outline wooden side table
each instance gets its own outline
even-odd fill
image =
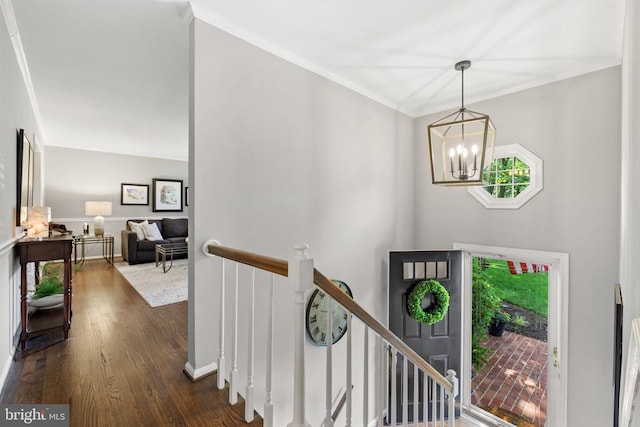
[[[16,245],[19,252],[21,268],[21,330],[20,339],[21,349],[24,350],[28,338],[48,333],[60,328],[63,330],[65,339],[67,339],[71,321],[72,289],[72,279],[71,258],[73,246],[73,238],[68,235],[46,238],[24,238],[18,241]],[[64,260],[64,276],[63,280],[64,288],[64,304],[60,309],[42,310],[30,310],[27,303],[27,263],[36,262],[36,272],[40,261],[53,261],[56,260]],[[38,274],[35,281],[38,282]]]

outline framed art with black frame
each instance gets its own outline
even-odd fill
[[[153,212],[183,212],[183,180],[154,178],[152,187],[153,197]]]
[[[33,206],[34,165],[34,151],[25,133],[24,129],[17,129],[17,163],[16,218],[16,226],[20,226],[26,223],[28,208]]]
[[[149,185],[139,184],[121,183],[121,205],[149,205]]]

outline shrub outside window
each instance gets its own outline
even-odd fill
[[[517,143],[503,146],[495,146],[493,160],[490,166],[484,170],[484,179],[489,185],[469,187],[468,192],[486,207],[492,209],[518,209],[529,200],[543,188],[542,171],[543,167],[542,160]]]

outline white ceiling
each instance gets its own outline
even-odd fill
[[[196,16],[286,59],[314,71],[382,103],[414,117],[460,107],[460,74],[453,65],[462,58],[472,60],[472,68],[465,72],[465,104],[620,64],[625,0],[542,0],[523,2],[508,0],[400,0],[327,0],[316,2],[305,0],[191,0]],[[182,17],[188,2],[180,0],[14,0],[13,8],[40,111],[45,143],[49,145],[187,160],[188,86],[188,28]]]

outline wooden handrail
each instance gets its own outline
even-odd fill
[[[452,383],[442,375],[404,342],[370,314],[323,274],[314,268],[314,284],[360,320],[398,350],[420,369],[427,373],[446,388],[450,393],[455,393]],[[247,265],[271,272],[288,278],[288,263],[282,260],[248,252],[211,244],[208,246],[209,253]]]
[[[288,262],[282,260],[261,255],[245,251],[229,248],[213,244],[209,244],[207,247],[209,253],[224,258],[228,259],[274,273],[288,278]]]
[[[453,393],[453,384],[442,375],[429,364],[403,341],[371,315],[363,308],[331,281],[316,269],[314,269],[314,283],[326,293],[346,309],[357,317],[370,328],[374,330],[390,344],[397,349],[413,363],[434,378],[446,388]]]

